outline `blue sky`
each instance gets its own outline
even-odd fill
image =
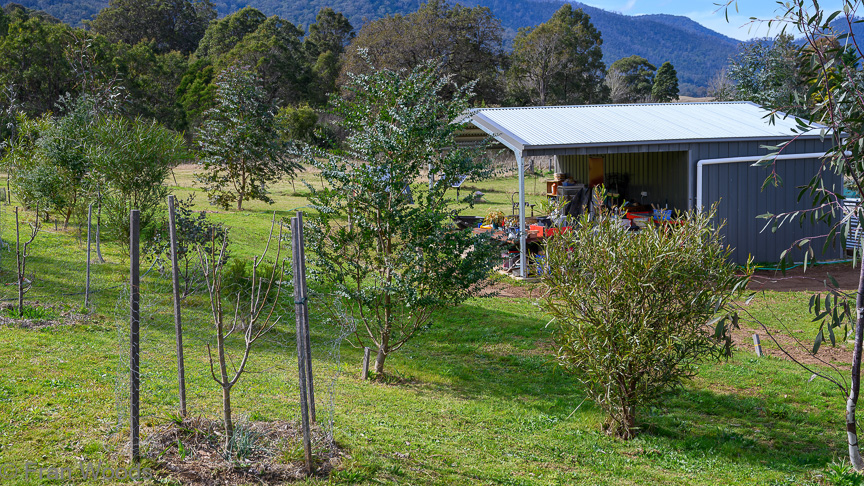
[[[729,9],[729,21],[727,23],[723,8],[717,6],[722,0],[581,0],[583,3],[607,10],[629,15],[652,14],[669,14],[685,16],[711,29],[731,37],[742,40],[776,34],[779,30],[773,26],[770,33],[765,25],[752,25],[749,18],[771,19],[780,13],[776,0],[738,0],[736,13],[734,6]],[[819,4],[826,8],[839,9],[842,5],[841,0],[824,0]]]

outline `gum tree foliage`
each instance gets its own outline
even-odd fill
[[[318,212],[308,220],[307,244],[313,255],[310,267],[315,278],[342,297],[341,309],[331,309],[335,320],[344,312],[357,322],[356,344],[377,349],[375,373],[383,374],[385,359],[431,325],[436,310],[457,305],[482,290],[496,250],[487,238],[475,238],[469,230],[458,230],[450,219],[453,213],[448,183],[460,174],[476,179],[488,175],[481,147],[458,147],[453,140],[462,125],[450,122],[462,115],[472,94],[469,87],[453,86],[452,76],[443,75],[437,65],[426,61],[411,71],[380,69],[368,74],[350,75],[344,97],[331,99],[333,110],[348,135],[344,152],[330,154],[312,150],[306,151],[306,160],[320,170],[326,184],[324,189],[311,188],[310,204]],[[432,185],[418,178],[430,164],[438,182]],[[453,94],[441,100],[445,91]]]
[[[113,43],[122,42],[134,46],[140,42],[152,42],[154,52],[161,53],[176,51],[187,54],[195,51],[210,21],[216,19],[216,10],[209,0],[111,0],[108,6],[99,12],[92,21],[84,21],[91,31],[105,36]]]
[[[303,46],[312,69],[317,89],[310,89],[310,98],[321,104],[326,103],[327,96],[336,91],[336,84],[341,68],[341,57],[350,41],[356,36],[352,25],[342,13],[338,13],[328,6],[320,10],[316,17],[316,22],[309,26],[309,33],[304,40]]]
[[[605,70],[601,52],[602,39],[601,34],[590,21],[590,16],[579,9],[574,10],[570,4],[564,4],[548,21],[533,28],[520,29],[515,39],[511,65],[507,75],[511,100],[519,105],[528,102],[535,105],[576,104],[602,103],[608,98],[608,90],[603,81]]]
[[[239,65],[254,68],[268,103],[296,103],[306,99],[310,78],[310,71],[302,45],[303,31],[293,24],[276,16],[272,16],[259,25],[254,32],[248,34],[229,51],[218,59],[216,64],[219,69]]]
[[[632,56],[620,59],[614,62],[609,69],[610,73],[614,72],[620,76],[623,86],[620,99],[613,99],[613,103],[636,103],[650,100],[652,90],[654,83],[654,78],[656,67],[650,63],[647,59],[637,55]]]
[[[267,185],[274,183],[283,177],[293,177],[300,166],[294,159],[286,156],[286,146],[276,119],[276,108],[267,99],[254,72],[249,69],[237,67],[229,67],[218,75],[216,82],[217,88],[215,106],[207,111],[198,136],[201,172],[197,173],[197,178],[206,187],[210,201],[227,209],[234,201],[238,211],[242,210],[243,201],[256,200],[273,203],[267,192]]]
[[[13,88],[24,112],[31,116],[37,116],[53,108],[58,99],[67,92],[75,93],[75,78],[65,54],[71,29],[67,25],[50,23],[35,17],[13,17],[5,36],[0,37],[0,87]]]
[[[652,90],[652,97],[655,101],[664,102],[677,101],[679,98],[679,94],[677,73],[673,65],[668,61],[663,63],[656,73]]]
[[[227,53],[247,35],[253,32],[266,20],[266,16],[258,10],[252,7],[246,7],[220,19],[211,21],[206,30],[195,52],[195,59],[209,58],[215,61]]]
[[[768,108],[803,116],[808,114],[804,100],[806,96],[807,87],[801,74],[802,66],[799,55],[799,47],[795,43],[792,35],[780,34],[773,38],[761,39],[755,42],[742,44],[739,53],[731,59],[727,68],[727,75],[734,85],[732,99],[750,101]]]
[[[482,100],[488,103],[497,103],[503,95],[499,78],[504,69],[506,55],[503,45],[503,30],[500,22],[487,7],[469,8],[442,0],[431,0],[411,14],[390,16],[365,24],[351,42],[344,56],[340,85],[349,81],[347,73],[370,73],[370,63],[366,62],[365,55],[375,67],[397,70],[409,70],[426,61],[436,59],[442,62],[441,71],[444,76],[453,76],[453,81],[460,86],[475,81],[474,100]],[[453,93],[446,87],[441,94],[446,98]]]
[[[818,123],[828,128],[815,128],[833,141],[833,148],[826,152],[821,167],[802,191],[800,197],[813,196],[813,209],[787,213],[762,215],[770,226],[793,224],[806,220],[826,224],[826,233],[795,241],[780,257],[784,263],[790,249],[805,249],[805,263],[814,257],[820,245],[823,249],[833,244],[844,245],[847,238],[856,237],[849,233],[851,217],[864,217],[864,209],[860,201],[864,200],[864,98],[860,95],[864,77],[857,67],[864,58],[861,39],[856,38],[854,26],[858,20],[854,14],[862,8],[861,1],[842,1],[842,10],[831,11],[811,0],[791,0],[769,24],[781,27],[781,38],[789,31],[803,39],[803,48],[799,52],[800,78],[808,90],[802,95],[780,98],[802,104],[813,123]],[[864,470],[859,444],[856,414],[860,390],[862,348],[864,337],[864,264],[855,292],[842,291],[833,279],[826,292],[814,295],[810,301],[810,309],[820,326],[812,348],[805,350],[821,361],[824,367],[815,368],[799,362],[802,367],[834,384],[846,398],[846,425],[850,463],[857,472]],[[837,340],[849,335],[845,331],[855,332],[849,375],[817,355],[822,344],[827,341],[836,346]],[[843,176],[854,190],[859,202],[844,200],[840,188],[826,187],[821,176],[830,173]],[[782,154],[787,144],[783,144],[756,164],[770,169],[766,184],[780,183],[775,170],[776,154]],[[798,133],[812,130],[811,122],[798,118]],[[861,265],[861,253],[859,249],[852,256]],[[841,26],[847,34],[836,30],[834,26]],[[788,73],[780,65],[780,73]],[[729,0],[730,7],[736,0]]]
[[[731,309],[732,301],[744,286],[748,275],[738,276],[738,269],[729,260],[731,249],[724,246],[713,221],[714,208],[707,214],[688,212],[677,226],[648,227],[635,234],[621,227],[618,215],[602,207],[591,219],[586,215],[580,218],[572,232],[561,234],[547,241],[545,250],[548,272],[543,273],[542,281],[546,288],[544,307],[553,317],[551,325],[558,347],[557,362],[583,383],[587,394],[609,416],[604,427],[609,433],[626,440],[634,436],[638,409],[659,399],[662,395],[696,374],[698,362],[708,359],[720,359],[731,354],[731,338],[726,332],[735,320],[724,318]]]

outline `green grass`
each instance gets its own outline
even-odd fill
[[[627,443],[608,437],[601,430],[603,415],[586,398],[581,386],[552,362],[554,347],[546,317],[529,299],[483,298],[437,315],[433,327],[388,359],[387,366],[394,378],[385,383],[358,380],[362,351],[343,343],[341,363],[327,356],[334,332],[323,326],[316,302],[312,307],[313,346],[320,419],[329,413],[328,383],[337,366],[341,373],[334,395],[335,438],[349,455],[331,478],[310,483],[355,484],[626,485],[817,484],[828,464],[845,456],[843,400],[838,391],[787,361],[755,358],[748,347],[727,362],[702,364],[698,377],[654,406],[639,411],[640,436]],[[125,329],[127,260],[119,246],[107,244],[102,248],[108,263],[94,265],[94,316],[85,324],[29,330],[12,326],[0,328],[0,464],[23,465],[27,460],[45,466],[73,467],[80,459],[126,464],[117,452],[127,423],[117,407],[124,403],[126,382],[117,380]],[[236,416],[251,420],[299,420],[298,396],[290,298],[285,296],[285,322],[252,353],[251,370],[238,384],[233,397]],[[176,412],[176,382],[169,280],[153,270],[143,280],[142,426],[168,424]],[[28,265],[37,279],[27,299],[79,308],[83,303],[83,292],[84,246],[72,234],[50,230],[38,236]],[[204,344],[208,335],[207,301],[200,295],[189,298],[184,307],[190,413],[218,419],[220,395],[210,377]],[[262,247],[272,209],[286,216],[306,202],[285,183],[275,186],[277,205],[253,203],[242,213],[220,211],[212,216],[234,228],[235,255],[250,255]],[[807,294],[765,293],[752,307],[754,314],[766,319],[768,305],[805,336],[812,337],[813,327],[806,312]],[[513,177],[475,185],[499,208],[510,203],[503,197],[517,185]],[[11,282],[12,252],[0,251],[0,283]],[[2,235],[7,242],[11,234],[9,209],[3,208]],[[192,172],[180,170],[176,181],[187,191]],[[1,299],[14,298],[14,287],[1,286]],[[285,458],[297,458],[296,444],[282,452]],[[210,209],[200,193],[198,207]],[[3,484],[38,484],[19,480]]]

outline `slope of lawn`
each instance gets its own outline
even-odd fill
[[[436,315],[433,327],[387,360],[388,380],[367,383],[358,379],[362,351],[343,341],[339,358],[332,354],[336,332],[324,324],[323,308],[334,296],[315,293],[311,307],[319,421],[326,427],[332,414],[335,439],[347,454],[330,479],[309,479],[310,483],[355,484],[455,484],[535,485],[574,484],[707,484],[820,484],[826,465],[845,456],[843,399],[837,389],[784,360],[755,357],[748,346],[727,362],[702,364],[699,376],[652,407],[639,410],[641,434],[627,443],[606,436],[601,429],[604,417],[586,397],[577,381],[557,368],[552,359],[554,344],[543,312],[528,298],[482,297]],[[127,429],[125,363],[128,259],[120,245],[104,243],[105,263],[93,265],[93,315],[78,324],[32,328],[0,326],[0,464],[22,465],[29,461],[45,466],[69,467],[85,459],[125,465],[122,449]],[[242,421],[299,420],[292,297],[280,297],[281,324],[253,352],[249,370],[234,391],[235,414]],[[168,423],[176,413],[176,375],[169,281],[155,264],[142,280],[142,421],[145,446],[149,427]],[[52,304],[54,314],[79,310],[83,303],[85,238],[47,226],[35,241],[27,269],[35,283],[26,300]],[[205,344],[209,339],[208,302],[200,292],[185,301],[184,314],[190,413],[218,419],[220,391],[210,378]],[[231,226],[235,257],[246,257],[262,249],[273,209],[282,217],[305,205],[301,184],[282,183],[274,189],[277,205],[253,204],[243,213],[215,211],[212,217]],[[761,298],[809,338],[813,331],[806,310],[808,294],[768,293]],[[475,184],[499,207],[508,207],[507,192],[517,187],[513,177]],[[0,299],[14,298],[14,252],[0,251]],[[177,195],[197,191],[197,208],[211,210],[199,189],[190,188],[191,170],[177,172]],[[3,206],[1,233],[6,243],[14,236],[11,212]],[[297,444],[288,444],[282,452],[288,460],[300,453]],[[39,484],[38,480],[5,479],[3,484]],[[752,313],[767,316],[767,310],[757,302]]]

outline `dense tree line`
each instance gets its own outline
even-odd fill
[[[215,4],[209,0],[113,0],[81,29],[70,27],[43,13],[10,3],[0,11],[0,107],[7,111],[13,105],[31,117],[55,110],[58,98],[67,94],[75,96],[94,83],[116,85],[122,98],[119,109],[126,115],[153,119],[176,131],[185,130],[191,138],[214,102],[216,76],[230,66],[245,66],[255,71],[267,102],[278,108],[319,107],[348,80],[348,73],[367,73],[373,68],[410,69],[422,62],[435,59],[457,86],[475,82],[473,103],[490,105],[575,104],[651,100],[653,74],[647,80],[625,75],[625,89],[636,92],[621,99],[612,99],[602,52],[603,34],[594,26],[588,14],[565,3],[546,23],[518,32],[511,55],[504,47],[505,28],[487,7],[470,8],[440,0],[431,0],[411,14],[386,16],[356,30],[346,16],[329,8],[321,9],[307,31],[279,16],[268,16],[249,6],[217,20]]]

